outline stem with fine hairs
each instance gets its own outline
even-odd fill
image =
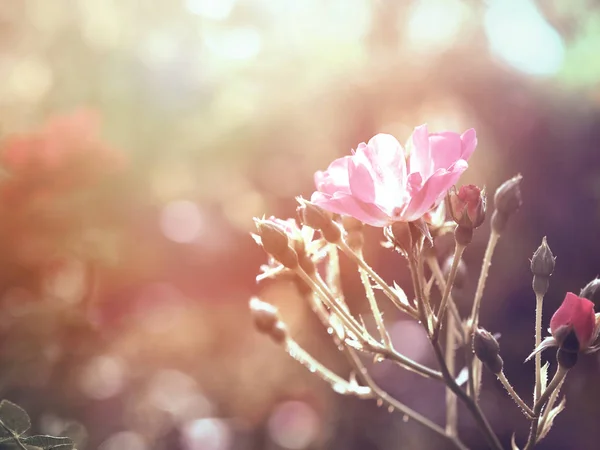
[[[541,344],[542,324],[542,312],[543,300],[544,296],[536,293],[535,329],[535,349]],[[541,394],[541,352],[537,352],[535,356],[535,380],[534,403],[539,398]]]
[[[475,295],[469,322],[470,322],[471,332],[472,332],[477,328],[482,297],[492,258],[495,248],[500,236],[500,234],[492,229],[488,242],[485,253]]]
[[[446,311],[448,301],[454,282],[459,264],[466,246],[458,243],[455,244],[455,250],[452,265],[445,285],[437,316],[437,322],[433,334],[433,339],[437,339],[440,331],[442,322]]]

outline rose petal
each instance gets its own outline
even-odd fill
[[[375,205],[366,203],[359,200],[348,194],[338,193],[333,197],[316,191],[311,197],[311,201],[321,207],[333,213],[351,216],[366,224],[378,227],[382,227],[389,224],[389,216]]]

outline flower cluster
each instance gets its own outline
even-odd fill
[[[566,374],[575,365],[579,354],[599,350],[600,316],[594,313],[594,302],[600,301],[600,280],[592,281],[579,296],[569,292],[550,320],[550,336],[542,340],[542,304],[555,267],[555,259],[545,238],[531,260],[532,284],[537,304],[535,326],[535,371],[534,402],[530,407],[514,390],[506,377],[497,337],[478,325],[484,289],[494,250],[510,219],[521,207],[520,174],[505,182],[495,192],[490,234],[470,314],[462,317],[452,298],[452,287],[462,285],[467,274],[462,256],[474,233],[485,222],[487,205],[485,191],[474,185],[455,187],[477,145],[476,131],[430,133],[425,124],[415,128],[404,148],[392,135],[380,134],[361,144],[350,155],[334,160],[326,170],[315,173],[316,190],[308,201],[299,197],[298,217],[294,219],[256,219],[256,241],[269,255],[270,260],[257,280],[290,276],[340,350],[346,354],[357,377],[345,380],[317,361],[297,343],[274,308],[254,298],[251,308],[257,330],[269,335],[293,357],[330,384],[336,392],[361,398],[375,398],[392,410],[397,409],[445,438],[458,449],[466,449],[457,434],[457,400],[463,402],[479,427],[490,448],[500,450],[502,446],[489,424],[479,404],[483,366],[494,373],[531,424],[525,448],[530,449],[547,435],[556,417],[565,406],[564,400],[555,405]],[[368,372],[359,354],[370,354],[376,361],[387,359],[426,378],[444,382],[448,388],[446,399],[446,428],[437,426],[382,390]],[[388,332],[375,292],[381,290],[397,309],[423,326],[436,356],[440,371],[421,365],[397,351]],[[367,245],[363,233],[365,224],[382,229],[387,240],[383,246],[396,249],[408,262],[415,295],[411,299],[397,283],[388,284],[364,261],[363,248]],[[340,287],[338,255],[341,250],[358,268],[367,304],[377,327],[377,333],[373,333],[349,310]],[[437,238],[448,231],[454,231],[455,253],[441,265],[435,253]],[[548,365],[542,367],[540,352],[550,347],[557,347],[557,369],[551,382],[547,383]],[[462,352],[467,380],[463,388],[455,372],[457,352]],[[432,294],[434,284],[438,289],[438,298]],[[512,448],[519,450],[513,435]],[[445,340],[445,351],[439,344]]]

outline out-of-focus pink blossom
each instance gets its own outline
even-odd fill
[[[468,166],[467,161],[477,145],[475,130],[469,129],[461,135],[451,132],[429,133],[425,124],[415,128],[405,150],[393,136],[379,133],[366,143],[360,143],[353,155],[337,159],[331,163],[326,171],[320,171],[315,174],[316,190],[310,200],[330,212],[351,216],[373,226],[382,227],[396,221],[413,221],[420,218],[439,202]]]
[[[2,185],[1,194],[5,201],[17,199],[21,203],[24,197],[53,195],[90,186],[105,176],[121,169],[125,163],[124,155],[103,142],[99,133],[100,123],[98,115],[93,111],[81,109],[70,114],[52,117],[39,129],[31,132],[8,136],[0,145],[0,162],[10,176]]]
[[[589,346],[594,336],[596,321],[595,322],[594,304],[590,300],[579,297],[573,293],[569,292],[561,305],[553,315],[550,322],[550,330],[558,345],[562,346],[570,333],[574,332],[577,339],[578,348],[569,348],[575,351],[584,350]]]

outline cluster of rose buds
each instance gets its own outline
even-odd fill
[[[494,250],[510,219],[522,205],[520,174],[503,183],[495,192],[490,234],[470,314],[462,318],[452,298],[453,287],[465,286],[466,271],[462,259],[463,250],[472,242],[474,232],[484,223],[488,206],[485,191],[474,185],[455,187],[477,145],[476,131],[432,133],[423,125],[415,128],[405,148],[391,135],[379,134],[359,145],[351,155],[334,160],[326,170],[315,173],[316,190],[309,201],[298,197],[297,219],[256,219],[256,240],[270,256],[257,280],[282,277],[291,278],[342,352],[346,355],[355,375],[346,381],[314,359],[294,341],[274,307],[255,298],[251,300],[250,307],[256,328],[284,346],[290,355],[330,384],[337,393],[375,399],[392,410],[396,409],[445,438],[458,449],[467,449],[458,436],[457,399],[464,404],[491,448],[498,450],[502,447],[479,404],[482,366],[494,373],[531,424],[524,450],[529,450],[547,435],[556,417],[565,406],[564,399],[555,405],[566,374],[575,364],[579,354],[599,350],[600,317],[594,313],[594,303],[600,302],[600,279],[593,280],[577,295],[569,293],[550,321],[550,336],[542,340],[542,303],[555,268],[555,259],[545,237],[531,259],[532,284],[537,304],[534,349],[536,382],[531,406],[514,391],[505,374],[498,339],[479,325],[480,307]],[[447,385],[445,429],[390,396],[377,385],[362,362],[361,355],[368,355],[378,361],[387,359],[428,379]],[[440,370],[421,365],[396,350],[389,334],[376,295],[382,292],[400,312],[417,321],[425,328]],[[386,283],[363,258],[365,225],[382,229],[387,241],[382,245],[396,250],[407,260],[411,275],[413,296],[409,297],[401,286]],[[338,254],[341,250],[356,265],[363,284],[366,301],[377,327],[377,334],[371,334],[360,317],[355,317],[346,304],[341,289]],[[454,233],[455,250],[442,269],[436,255],[436,240],[447,232]],[[551,382],[547,382],[548,364],[541,366],[540,352],[552,346],[557,347],[557,368]],[[456,363],[465,360],[466,366],[458,377]],[[511,448],[519,450],[514,435]],[[433,285],[438,287],[439,297],[433,295]],[[462,358],[457,358],[457,352],[464,352]]]

